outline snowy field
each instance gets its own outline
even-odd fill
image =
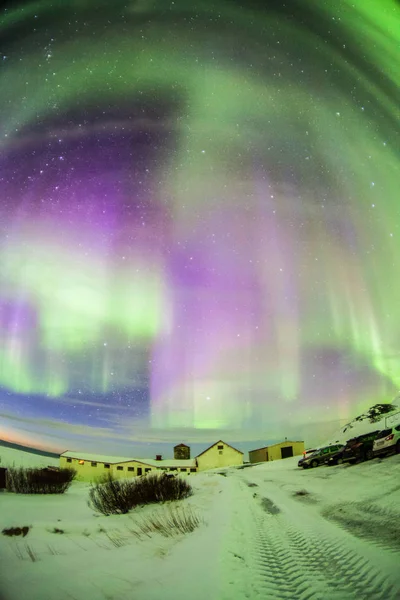
[[[400,454],[358,465],[344,465],[305,470],[297,468],[298,457],[245,468],[199,474],[189,478],[195,492],[191,498],[174,504],[190,508],[200,519],[200,526],[192,533],[165,538],[159,533],[137,536],[138,524],[152,515],[165,514],[169,506],[148,506],[136,509],[127,515],[104,516],[96,514],[87,506],[89,484],[75,482],[64,496],[27,496],[0,492],[0,528],[30,526],[30,531],[25,538],[0,536],[1,600],[189,600],[298,599],[307,600],[398,600],[400,596]],[[30,464],[41,464],[42,458],[32,456]]]

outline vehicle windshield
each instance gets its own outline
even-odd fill
[[[315,451],[311,454],[307,456],[307,458],[311,458],[312,457],[317,456],[319,455],[321,451],[319,450],[317,450]]]

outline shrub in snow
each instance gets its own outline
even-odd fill
[[[170,477],[165,473],[161,474],[153,473],[142,478],[138,478],[132,481],[132,496],[135,505],[178,500],[191,496],[193,492],[191,486],[186,480],[179,477]]]
[[[31,528],[28,526],[24,526],[22,527],[16,527],[6,528],[2,530],[2,534],[10,537],[14,536],[18,536],[22,535],[25,538]]]
[[[89,492],[89,499],[88,504],[90,508],[105,515],[116,514],[123,514],[128,512],[133,506],[130,495],[131,480],[114,480],[109,473],[105,482],[97,482],[93,484]]]
[[[100,484],[107,483],[110,481],[114,481],[115,479],[114,475],[110,471],[106,471],[106,472],[99,476],[94,478],[92,481],[93,482],[97,484]]]
[[[165,474],[150,474],[144,477],[139,477],[135,479],[123,480],[114,480],[110,477],[105,483],[95,483],[92,487],[89,493],[89,506],[93,509],[105,515],[126,513],[131,509],[139,505],[183,499],[193,494],[192,489],[189,483],[184,479],[177,477],[169,477]]]
[[[60,469],[56,470],[52,469],[28,468],[10,468],[7,470],[6,485],[6,489],[11,492],[30,494],[60,494],[65,492],[69,487],[76,475],[76,471],[72,469]]]

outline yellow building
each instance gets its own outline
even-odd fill
[[[163,471],[179,473],[188,475],[197,471],[196,463],[194,459],[190,460],[163,460],[160,455],[155,459],[138,459],[130,457],[104,456],[106,455],[89,454],[84,452],[67,451],[60,455],[60,468],[74,468],[77,472],[77,480],[82,481],[93,481],[104,476],[105,474],[110,472],[115,478],[122,478],[138,476],[155,471]]]
[[[243,453],[221,440],[220,440],[195,457],[198,471],[222,467],[237,466],[243,464]]]
[[[60,455],[60,468],[72,468],[77,470],[77,481],[94,481],[102,477],[107,473],[111,473],[115,478],[123,478],[139,476],[155,471],[165,471],[177,474],[187,475],[209,469],[241,465],[243,464],[243,453],[224,442],[220,440],[205,450],[194,459],[186,458],[162,459],[162,455],[157,455],[155,459],[100,455],[83,452],[67,451]],[[174,456],[190,456],[190,447],[183,444],[174,447]]]
[[[250,463],[254,463],[277,460],[294,456],[301,455],[305,450],[304,441],[286,441],[254,450],[249,451],[249,459]]]

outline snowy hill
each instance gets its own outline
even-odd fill
[[[31,451],[18,449],[15,447],[11,447],[0,444],[0,467],[35,467],[58,466],[60,463],[59,456],[53,453],[47,453],[40,451],[40,453],[35,453]]]
[[[400,411],[393,411],[393,412],[382,415],[382,418],[372,423],[368,418],[363,418],[357,417],[336,432],[326,443],[320,446],[338,442],[345,443],[350,439],[366,433],[389,428],[400,423]]]
[[[59,457],[59,452],[53,452],[20,444],[14,442],[10,442],[2,439],[0,439],[0,450],[2,447],[11,448],[17,450],[39,455],[44,456],[49,456],[55,458]]]

